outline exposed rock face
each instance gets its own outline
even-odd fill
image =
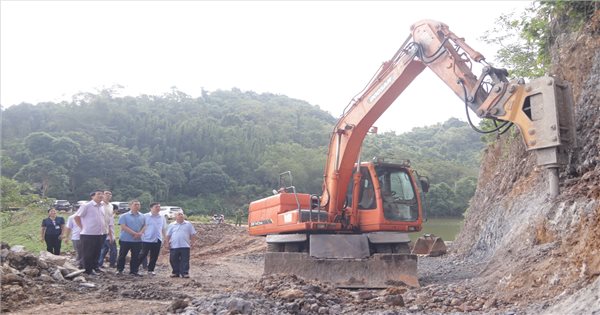
[[[571,164],[561,172],[561,195],[553,200],[546,195],[547,180],[544,170],[535,167],[535,154],[526,152],[519,136],[508,134],[488,149],[483,158],[477,190],[468,211],[463,229],[454,244],[456,251],[466,259],[483,259],[489,262],[483,273],[488,280],[487,286],[497,286],[496,295],[499,300],[518,302],[524,300],[524,296],[554,304],[597,280],[600,273],[600,34],[600,12],[596,12],[596,18],[580,32],[559,35],[554,45],[553,56],[554,68],[551,72],[571,82],[575,99],[575,115],[578,146],[572,151]],[[590,310],[600,311],[600,302],[582,293],[578,301]],[[573,313],[565,309],[563,313]]]

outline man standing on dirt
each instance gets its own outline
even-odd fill
[[[117,264],[117,274],[122,274],[124,270],[126,257],[129,251],[131,251],[130,268],[130,274],[136,276],[142,276],[138,272],[139,264],[138,260],[141,248],[141,244],[142,230],[144,227],[145,222],[144,217],[139,211],[141,205],[139,201],[134,199],[135,200],[130,201],[130,211],[121,215],[118,222],[121,228],[119,242],[120,247]]]
[[[142,249],[138,260],[140,264],[147,256],[150,252],[150,257],[147,269],[149,275],[155,275],[154,269],[158,258],[167,225],[164,217],[159,214],[160,210],[160,204],[156,202],[150,204],[150,212],[144,215],[145,221],[145,225],[142,231],[143,233],[142,238]]]
[[[110,202],[112,198],[112,192],[107,190],[108,191],[104,191],[104,209],[103,244],[99,258],[97,272],[101,272],[101,267],[103,267],[104,260],[108,252],[109,255],[109,263],[111,268],[116,268],[116,244],[114,238],[114,211],[113,206]]]
[[[190,249],[194,244],[194,236],[196,233],[194,226],[188,221],[184,219],[184,214],[180,212],[176,214],[176,221],[171,223],[168,228],[165,243],[170,249],[170,264],[172,268],[172,272],[171,277],[174,278],[178,277],[189,278],[189,269]]]
[[[75,215],[74,219],[77,226],[81,229],[80,236],[81,245],[83,250],[83,257],[85,272],[89,275],[93,275],[97,273],[93,270],[97,268],[97,263],[99,258],[102,242],[104,214],[103,191],[101,190],[97,190],[90,194],[92,199],[91,201],[81,206]]]
[[[65,243],[68,243],[69,239],[71,240],[74,249],[76,253],[76,257],[75,258],[76,264],[79,269],[83,269],[83,250],[81,245],[80,236],[80,229],[77,225],[74,220],[76,213],[68,217],[66,226],[67,228],[65,239]],[[70,233],[70,238],[69,236]]]
[[[238,209],[235,215],[236,220],[235,225],[237,226],[241,226],[242,218],[244,214],[245,213],[241,210],[243,209]]]

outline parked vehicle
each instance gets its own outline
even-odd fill
[[[58,211],[70,211],[72,208],[70,202],[66,200],[57,200],[53,203],[53,207]]]
[[[167,219],[172,219],[174,218],[176,213],[184,213],[183,209],[181,207],[169,206],[161,206],[159,214]]]
[[[84,204],[90,201],[86,200],[79,200],[81,201],[77,201],[74,205],[73,203],[73,212],[75,212]]]
[[[129,203],[127,202],[122,202],[114,201],[116,202],[111,202],[111,204],[115,205],[118,207],[117,214],[122,214],[127,212],[130,211]]]

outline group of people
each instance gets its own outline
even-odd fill
[[[129,274],[140,277],[139,266],[149,257],[147,268],[149,275],[155,275],[155,267],[162,246],[168,247],[170,255],[169,259],[172,270],[171,277],[189,278],[189,266],[190,250],[195,239],[196,231],[192,224],[186,220],[183,213],[177,213],[174,222],[167,225],[166,219],[160,215],[160,204],[155,202],[150,204],[150,212],[145,214],[140,213],[141,203],[135,199],[129,202],[130,211],[118,216],[118,223],[120,227],[118,257],[115,262],[117,250],[114,226],[116,209],[110,202],[113,194],[109,191],[96,190],[90,194],[91,200],[83,205],[72,215],[67,219],[66,226],[63,217],[57,217],[56,210],[52,208],[48,210],[49,217],[42,221],[42,240],[46,242],[48,251],[56,255],[60,254],[61,239],[67,242],[69,233],[76,253],[76,261],[79,268],[84,269],[89,276],[104,272],[101,267],[108,252],[110,267],[115,268],[119,275],[124,273],[127,255],[130,254]]]

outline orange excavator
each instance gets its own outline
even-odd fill
[[[537,164],[548,169],[549,193],[552,197],[558,195],[558,167],[565,163],[570,147],[575,144],[573,105],[570,88],[566,82],[550,77],[537,78],[528,83],[521,79],[508,81],[508,71],[490,66],[482,55],[469,46],[443,23],[424,19],[412,25],[410,35],[391,59],[383,63],[366,87],[347,106],[332,132],[324,175],[323,191],[320,196],[296,192],[290,172],[280,175],[281,188],[272,196],[252,202],[249,207],[249,234],[266,236],[265,273],[289,273],[333,283],[339,287],[358,287],[379,288],[402,284],[418,286],[417,255],[410,251],[408,233],[422,230],[424,195],[429,186],[428,180],[411,168],[409,161],[390,163],[380,160],[366,162],[359,159],[362,143],[374,123],[409,85],[427,66],[464,102],[468,117],[469,109],[479,117],[493,120],[497,127],[487,132],[504,132],[513,124],[517,126],[528,150],[537,152]],[[472,73],[472,67],[475,62],[482,64],[482,74],[478,77]]]

